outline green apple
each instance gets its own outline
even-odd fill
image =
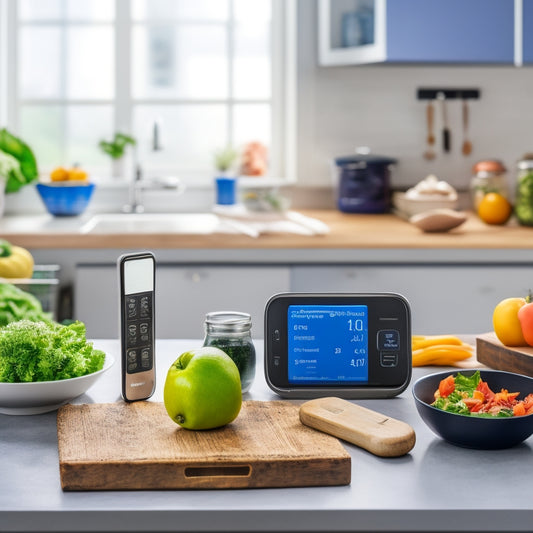
[[[209,346],[182,353],[169,369],[167,375],[164,387],[164,404],[168,414],[176,423],[185,428],[195,430],[216,428],[228,424],[237,417],[241,409],[242,399],[240,376],[238,368],[231,358],[223,351],[215,347]]]

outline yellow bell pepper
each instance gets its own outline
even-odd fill
[[[0,277],[7,278],[31,278],[33,273],[34,261],[33,257],[29,251],[24,248],[10,244],[8,241],[0,240]]]

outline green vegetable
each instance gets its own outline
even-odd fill
[[[38,171],[35,157],[31,149],[21,140],[10,133],[5,129],[0,129],[0,177],[6,178],[6,186],[5,191],[8,193],[18,191],[21,187],[34,181],[38,176]]]
[[[0,257],[9,257],[12,253],[12,247],[10,243],[6,240],[4,239],[0,239]]]
[[[522,176],[518,184],[515,206],[515,214],[520,224],[529,226],[533,225],[533,172],[529,172]]]
[[[99,370],[103,367],[105,356],[104,352],[94,349],[91,342],[87,342],[85,325],[80,321],[67,326],[52,322],[33,322],[29,320],[21,320],[10,324],[0,329],[0,382],[21,382],[52,381],[77,377],[92,373]]]
[[[105,153],[109,155],[114,159],[120,159],[124,154],[125,149],[128,144],[132,145],[132,146],[136,144],[136,140],[132,137],[121,133],[116,133],[112,141],[106,141],[104,140],[100,141],[99,146]]]
[[[48,322],[52,320],[51,314],[43,311],[42,306],[38,299],[31,294],[9,283],[0,283],[0,327],[19,320],[24,319],[32,321],[43,321]]]
[[[468,392],[471,397],[473,392],[477,387],[481,380],[481,376],[479,370],[473,374],[469,377],[459,373],[455,377],[455,390],[458,391]]]

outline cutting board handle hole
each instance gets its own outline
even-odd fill
[[[249,477],[251,473],[251,466],[247,465],[245,466],[217,466],[195,467],[191,467],[185,468],[185,477],[188,478],[215,477]]]

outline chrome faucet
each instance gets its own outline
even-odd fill
[[[141,193],[142,189],[141,183],[142,181],[142,170],[140,164],[137,163],[135,166],[133,178],[130,182],[129,193],[129,203],[124,206],[122,210],[126,213],[140,213],[144,212],[144,207],[142,203]]]
[[[122,211],[126,213],[140,213],[144,212],[144,206],[142,200],[142,189],[176,189],[179,194],[184,193],[185,187],[179,178],[175,177],[157,178],[149,180],[143,179],[143,169],[135,156],[135,166],[132,178],[130,182],[129,191],[129,203],[124,206]],[[151,149],[155,152],[164,150],[161,137],[160,123],[156,120],[153,125],[151,145]]]

